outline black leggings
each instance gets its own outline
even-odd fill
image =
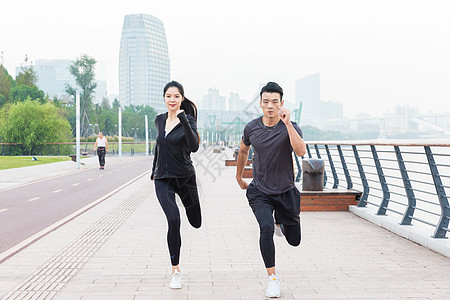
[[[99,159],[99,163],[102,168],[105,164],[105,159],[106,151],[105,147],[98,147],[97,150],[97,154]]]
[[[275,248],[273,240],[274,226],[273,210],[267,207],[261,207],[254,212],[256,218],[259,224],[260,228],[260,249],[266,268],[270,268],[275,266]],[[281,228],[286,239],[289,244],[293,246],[299,246],[301,239],[301,234],[300,223],[293,225],[285,225],[281,224]]]
[[[175,266],[179,264],[179,260],[181,244],[180,224],[180,213],[175,198],[175,193],[179,195],[185,208],[187,217],[190,223],[193,227],[198,228],[201,226],[201,212],[195,175],[185,178],[155,179],[155,188],[157,197],[166,216],[168,224],[167,240],[172,266]]]

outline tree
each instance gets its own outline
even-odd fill
[[[116,98],[115,98],[112,104],[112,106],[114,109],[118,109],[120,107],[120,103],[118,99]]]
[[[32,66],[33,65],[28,62],[28,57],[26,54],[24,61],[24,62],[21,66],[21,70],[22,70],[16,77],[16,82],[18,85],[22,84],[31,87],[36,87],[36,84],[38,80],[38,77]]]
[[[11,88],[15,86],[15,82],[11,76],[8,73],[5,67],[1,64],[0,67],[0,94],[4,96],[6,98],[6,102],[8,102]]]
[[[123,120],[123,125],[124,133],[130,136],[134,137],[135,131],[132,130],[132,128],[140,128],[136,132],[136,136],[141,139],[145,137],[145,115],[148,115],[149,128],[153,133],[154,136],[156,132],[155,127],[154,120],[157,114],[157,113],[153,108],[149,106],[139,105],[137,106],[131,105],[124,108],[122,120]]]
[[[58,110],[53,104],[49,103],[42,104],[37,101],[26,100],[28,101],[5,105],[0,111],[0,139],[8,143],[21,143],[21,148],[22,154],[34,154],[43,143],[62,142],[66,142],[70,141],[71,135],[71,130],[69,122],[63,117],[63,113]]]
[[[19,85],[11,89],[9,98],[11,103],[22,102],[26,100],[38,100],[42,103],[45,103],[46,101],[45,93],[41,90],[39,89],[35,86],[30,86],[22,84],[19,84]]]
[[[6,101],[6,97],[1,94],[0,95],[0,108],[4,106],[5,105],[7,100]]]
[[[111,108],[110,103],[109,105],[109,101],[107,97],[103,97],[102,100],[101,105],[102,109],[106,110],[110,110]]]
[[[80,89],[80,101],[81,123],[81,131],[84,136],[89,130],[89,120],[92,115],[93,111],[93,104],[92,100],[95,88],[97,87],[97,83],[95,80],[95,66],[97,62],[95,59],[85,54],[83,54],[75,60],[69,68],[70,73],[75,77],[76,84]],[[76,87],[73,87],[67,84],[65,89],[66,93],[73,96],[75,101],[76,91]]]

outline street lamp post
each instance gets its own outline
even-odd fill
[[[149,116],[145,115],[145,131],[146,147],[146,158],[148,155],[149,150],[148,147],[148,133],[149,135],[148,126],[148,117]]]

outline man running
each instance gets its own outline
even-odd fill
[[[266,297],[281,297],[279,278],[275,270],[275,249],[273,238],[275,227],[279,235],[284,235],[288,243],[293,246],[298,246],[301,240],[300,219],[300,193],[295,186],[292,156],[292,149],[298,156],[303,156],[306,152],[306,146],[302,138],[302,132],[299,126],[294,122],[290,121],[290,111],[283,107],[283,90],[277,83],[269,82],[260,90],[260,105],[263,111],[263,116],[253,120],[245,126],[237,161],[237,167],[236,180],[242,189],[247,189],[246,195],[260,228],[260,249],[269,278],[269,285],[266,291]],[[249,184],[243,180],[243,173],[249,150],[251,144],[254,150],[253,169],[253,181]],[[273,215],[275,211],[275,222]]]

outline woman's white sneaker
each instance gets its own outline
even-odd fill
[[[265,296],[271,298],[277,298],[281,296],[280,284],[278,275],[270,275],[268,279],[269,283],[268,289],[266,291]]]
[[[276,224],[275,222],[274,228],[275,226],[274,231],[275,235],[280,236],[278,237],[282,237],[284,236],[281,226],[283,225],[281,224]]]
[[[181,277],[181,273],[176,271],[176,272],[172,274],[172,278],[169,287],[172,289],[181,289],[182,287]]]

